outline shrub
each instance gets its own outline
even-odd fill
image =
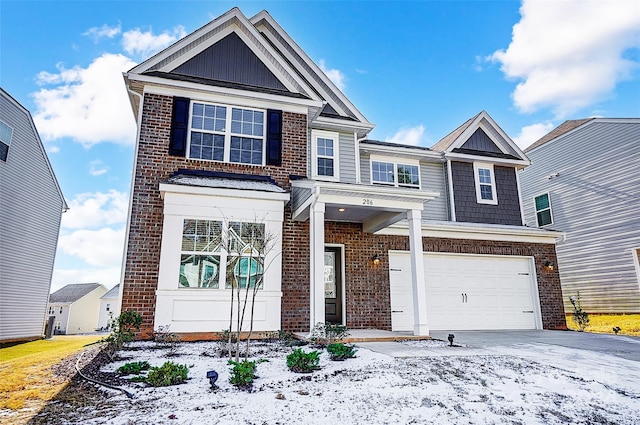
[[[188,367],[185,365],[181,365],[168,361],[159,367],[151,367],[147,376],[144,381],[148,384],[155,387],[175,385],[185,382],[187,380],[188,372]]]
[[[322,347],[326,346],[326,345],[340,341],[347,337],[349,334],[347,327],[343,325],[339,324],[326,323],[318,322],[312,330],[308,338],[317,346]]]
[[[180,341],[180,336],[177,334],[170,331],[170,325],[162,325],[157,328],[154,332],[154,340],[159,347],[169,348],[169,355],[175,355]]]
[[[136,330],[139,330],[143,320],[141,314],[135,311],[125,311],[117,318],[113,322],[113,329],[110,335],[100,341],[107,343],[105,351],[109,357],[113,360],[117,352],[121,350],[125,345],[127,343],[133,340]]]
[[[250,388],[255,378],[256,364],[254,361],[244,361],[236,362],[229,359],[229,364],[233,366],[231,373],[230,380],[229,378],[230,383],[237,387],[246,388]]]
[[[572,318],[578,327],[580,331],[584,331],[587,326],[588,326],[590,321],[588,313],[582,309],[581,303],[581,299],[579,291],[578,291],[576,296],[571,296],[570,301],[573,306],[573,316]]]
[[[327,346],[327,350],[330,355],[331,360],[338,361],[344,360],[350,358],[354,358],[355,356],[356,350],[353,345],[346,345],[342,343],[332,343]]]
[[[319,352],[314,350],[307,353],[300,348],[298,348],[288,355],[286,359],[287,365],[290,370],[297,373],[309,373],[314,370],[318,369],[319,359]]]
[[[142,370],[147,370],[150,368],[150,364],[146,361],[139,362],[133,362],[127,363],[117,369],[117,372],[122,375],[140,374]]]

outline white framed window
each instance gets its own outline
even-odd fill
[[[474,174],[477,202],[479,203],[496,205],[498,203],[497,196],[493,164],[479,163],[474,163]]]
[[[13,129],[2,121],[0,121],[0,160],[4,161],[6,162],[8,154],[9,147],[11,143]]]
[[[312,173],[313,177],[318,179],[335,181],[339,180],[339,161],[338,157],[339,147],[339,133],[316,130],[312,130]]]
[[[188,158],[195,159],[255,165],[265,165],[265,142],[266,112],[262,110],[221,105],[192,101],[190,108],[189,132],[188,141]]]
[[[178,282],[179,288],[193,288],[228,289],[236,285],[241,287],[252,286],[258,282],[262,286],[261,278],[264,271],[265,237],[265,223],[241,222],[232,221],[228,222],[211,220],[183,219],[182,241]]]
[[[544,193],[534,198],[534,203],[536,215],[536,221],[538,227],[542,227],[548,225],[553,224],[553,218],[552,213],[549,193]]]
[[[400,187],[420,188],[420,178],[419,163],[416,161],[410,161],[404,160],[400,161],[394,159],[372,156],[370,161],[371,171],[371,180],[372,184],[385,184]]]

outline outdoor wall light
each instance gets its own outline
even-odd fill
[[[381,260],[380,261],[380,256],[377,254],[375,254],[372,258],[372,262],[374,266],[378,266],[379,265]]]
[[[548,260],[544,262],[544,265],[547,270],[552,271],[554,270],[554,263]]]
[[[343,208],[338,208],[338,209],[339,212],[343,212],[347,209]]]

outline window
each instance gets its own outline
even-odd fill
[[[538,227],[540,227],[554,223],[553,222],[549,195],[550,194],[546,193],[539,196],[535,197],[534,201],[535,205],[536,217]]]
[[[63,311],[63,307],[61,305],[59,312],[61,315]]]
[[[4,161],[6,162],[8,154],[9,147],[11,143],[12,133],[12,128],[7,125],[4,122],[0,121],[0,160]]]
[[[179,280],[179,287],[223,289],[230,288],[235,285],[242,287],[258,285],[262,284],[261,280],[264,269],[265,240],[265,227],[264,223],[232,222],[224,223],[220,221],[185,219],[183,223],[183,228]]]
[[[107,312],[110,311],[110,305],[108,302],[106,305],[106,310]]]
[[[420,184],[419,167],[418,163],[413,164],[399,163],[389,161],[379,160],[376,158],[372,158],[371,163],[371,175],[372,183],[377,184],[385,184],[403,187],[410,187],[419,188]]]
[[[339,176],[338,169],[338,143],[339,137],[338,133],[327,132],[323,131],[312,131],[312,143],[313,149],[312,154],[312,172],[314,177],[330,180],[338,180]]]
[[[484,164],[474,163],[474,173],[476,190],[477,202],[487,204],[497,204],[497,197],[494,173],[492,164]]]
[[[257,165],[264,165],[264,145],[265,111],[247,109],[196,102],[192,102],[189,141],[189,158]]]

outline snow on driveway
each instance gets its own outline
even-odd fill
[[[455,356],[443,342],[422,342],[424,350],[420,352],[420,343],[412,343],[412,349],[419,357],[396,358],[360,347],[356,358],[341,362],[331,362],[326,352],[322,353],[321,369],[311,374],[294,374],[286,368],[285,358],[292,348],[266,343],[255,343],[256,357],[269,360],[257,366],[258,378],[251,393],[238,390],[228,382],[230,368],[219,355],[219,345],[214,342],[184,343],[179,346],[180,356],[167,357],[168,350],[155,348],[153,343],[141,342],[131,344],[137,351],[122,352],[130,358],[107,365],[102,371],[112,371],[128,361],[146,360],[157,367],[167,360],[188,365],[190,381],[178,386],[154,388],[132,383],[126,387],[137,395],[132,401],[119,393],[108,391],[103,402],[79,410],[65,423],[100,424],[310,424],[346,423],[355,424],[561,424],[638,424],[640,416],[640,363],[586,351],[541,344],[530,344],[514,347],[499,347]],[[211,390],[205,375],[211,368],[219,372],[218,390]]]

